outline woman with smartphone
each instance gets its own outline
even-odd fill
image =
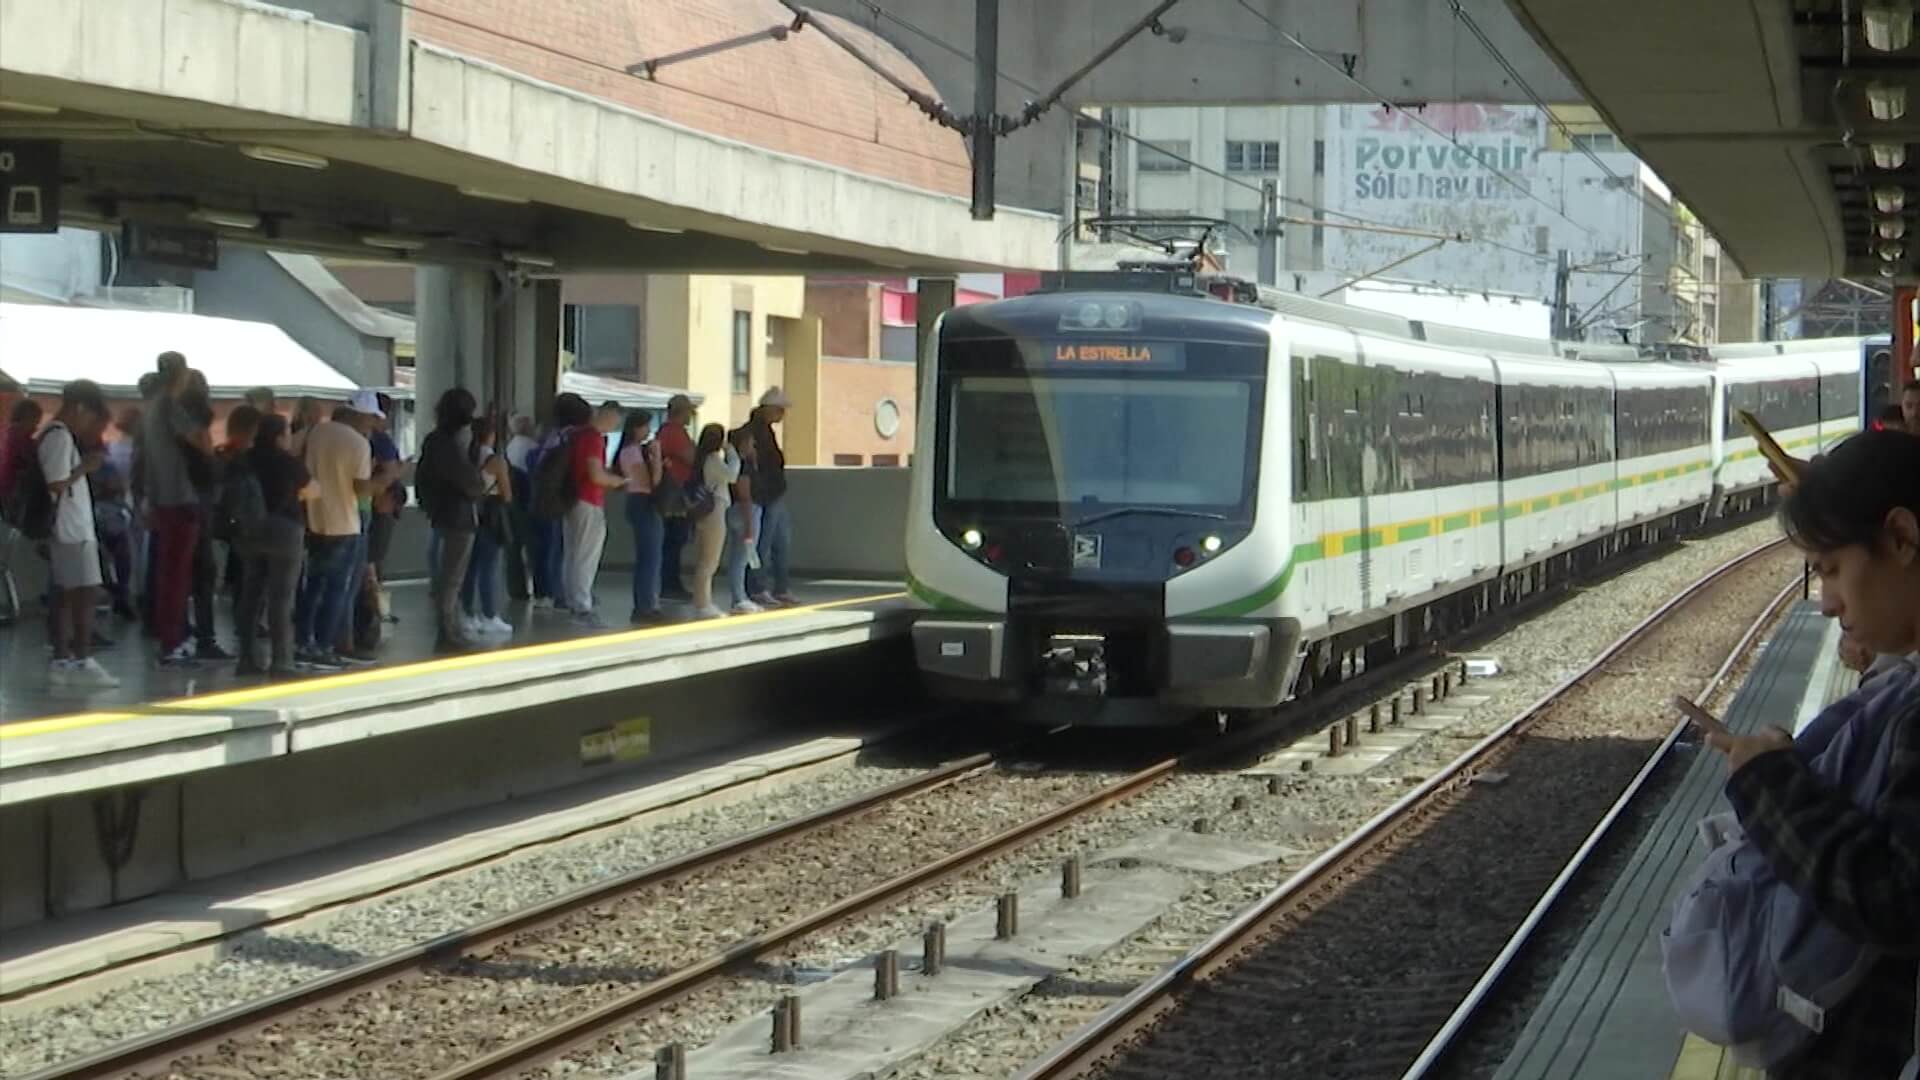
[[[1841,719],[1862,739],[1893,739],[1881,791],[1863,792],[1836,788],[1811,764],[1819,751],[1778,730],[1757,734],[1735,733],[1689,701],[1681,705],[1712,747],[1726,756],[1731,772],[1726,791],[1742,829],[1780,881],[1853,942],[1878,951],[1864,981],[1826,1014],[1819,1034],[1792,1061],[1769,1072],[1773,1080],[1818,1080],[1898,1076],[1914,1054],[1920,952],[1920,666],[1909,657],[1920,649],[1920,441],[1903,433],[1869,431],[1804,466],[1779,512],[1783,528],[1820,576],[1822,608],[1860,648],[1908,660],[1825,711],[1807,730],[1832,730]]]

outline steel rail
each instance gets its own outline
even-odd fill
[[[197,1020],[133,1039],[80,1059],[62,1063],[25,1075],[18,1080],[101,1080],[165,1066],[168,1062],[212,1047],[220,1041],[260,1029],[297,1011],[325,1004],[482,949],[513,936],[551,926],[575,912],[718,863],[734,860],[777,842],[801,836],[852,819],[885,804],[957,783],[991,766],[997,757],[983,752],[854,797],[815,812],[773,825],[570,892],[526,909],[444,935],[296,986],[271,996],[224,1009]]]
[[[1445,1056],[1500,983],[1576,876],[1585,869],[1596,851],[1662,765],[1691,724],[1684,719],[1677,723],[1567,862],[1478,981],[1405,1072],[1402,1080],[1422,1079]],[[1707,682],[1696,698],[1704,702],[1720,690],[1738,663],[1783,608],[1801,592],[1802,582],[1794,581],[1785,586],[1754,621],[1715,674]]]
[[[1438,796],[1470,779],[1485,761],[1548,711],[1689,603],[1753,561],[1779,549],[1787,543],[1782,539],[1768,542],[1731,559],[1687,586],[1602,651],[1592,662],[1571,675],[1432,776],[1323,853],[1191,951],[1102,1012],[1016,1076],[1014,1080],[1054,1080],[1081,1073],[1099,1057],[1113,1051],[1156,1018],[1174,1007],[1180,995],[1230,963],[1273,919],[1306,898],[1343,868],[1387,839]]]

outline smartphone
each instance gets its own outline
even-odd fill
[[[1731,734],[1720,719],[1693,701],[1683,696],[1676,696],[1671,699],[1674,706],[1678,709],[1697,727],[1707,734]]]
[[[1800,463],[1785,451],[1751,412],[1744,410],[1736,410],[1736,417],[1755,439],[1759,450],[1772,464],[1782,479],[1797,482],[1799,478]]]

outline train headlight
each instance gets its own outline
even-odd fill
[[[1101,326],[1104,320],[1104,313],[1101,305],[1094,303],[1089,303],[1081,306],[1076,313],[1079,324],[1085,329],[1095,329]]]
[[[984,537],[980,530],[969,527],[961,535],[961,543],[969,550],[978,550],[984,542]]]
[[[1201,542],[1202,551],[1209,556],[1218,553],[1223,547],[1223,540],[1218,535],[1210,535],[1203,538]]]

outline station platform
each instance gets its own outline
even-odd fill
[[[491,651],[428,659],[433,639],[425,586],[396,586],[397,631],[376,666],[283,681],[235,678],[231,660],[180,671],[153,669],[150,643],[131,632],[107,656],[127,679],[120,691],[98,695],[47,688],[44,625],[20,622],[0,633],[7,718],[0,726],[0,849],[8,852],[8,872],[0,877],[0,932],[56,922],[471,810],[528,800],[588,784],[631,781],[645,771],[738,747],[760,737],[866,717],[903,714],[919,700],[904,592],[886,581],[816,580],[802,582],[799,605],[760,613],[642,628],[591,630],[520,603],[504,613],[518,632]],[[597,596],[603,611],[627,612],[629,582],[604,574]]]
[[[395,623],[376,665],[280,682],[235,675],[232,661],[163,670],[151,663],[152,643],[127,624],[102,626],[126,635],[98,658],[124,682],[118,690],[90,691],[48,686],[44,626],[28,620],[0,632],[0,806],[136,783],[466,720],[563,699],[609,693],[816,653],[905,633],[904,594],[885,582],[815,581],[800,585],[797,606],[748,615],[643,628],[582,629],[564,614],[533,611],[527,602],[513,603],[505,614],[516,630],[481,653],[432,658],[433,626],[425,583],[393,586]],[[625,612],[630,606],[626,574],[603,576],[597,595],[602,612]],[[234,638],[223,621],[219,639],[231,649]]]
[[[1696,822],[1728,808],[1724,797],[1725,765],[1719,754],[1676,746],[1674,752],[1693,755],[1681,779],[1614,881],[1597,885],[1607,892],[1496,1076],[1496,1080],[1764,1080],[1760,1071],[1739,1069],[1720,1048],[1684,1031],[1672,1015],[1665,988],[1659,940],[1680,884],[1704,855],[1696,841]],[[1726,712],[1725,723],[1735,731],[1750,732],[1777,725],[1799,731],[1827,704],[1854,690],[1860,677],[1837,662],[1839,625],[1819,614],[1817,602],[1801,600],[1784,616]]]

